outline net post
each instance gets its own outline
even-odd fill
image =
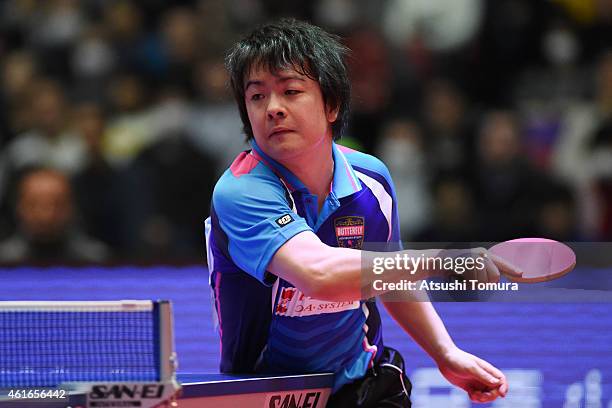
[[[175,376],[177,367],[177,360],[174,345],[172,307],[171,302],[164,300],[155,302],[155,307],[157,315],[156,317],[158,324],[159,342],[158,346],[159,350],[159,365],[160,381],[175,380]]]

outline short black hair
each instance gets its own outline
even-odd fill
[[[350,83],[344,59],[349,51],[347,47],[341,44],[339,37],[329,33],[317,26],[293,19],[284,18],[276,22],[260,26],[232,47],[227,54],[225,62],[230,78],[230,84],[240,111],[244,131],[249,141],[254,136],[248,117],[245,100],[244,80],[253,67],[261,67],[273,73],[290,68],[318,82],[321,89],[325,105],[338,108],[338,117],[332,125],[333,140],[339,140],[346,126],[349,112],[350,96]]]

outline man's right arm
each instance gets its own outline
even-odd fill
[[[416,282],[432,277],[447,276],[454,271],[434,270],[422,267],[406,269],[398,266],[396,262],[391,262],[391,267],[385,267],[380,275],[374,273],[374,259],[394,257],[399,254],[403,260],[407,258],[406,264],[412,265],[411,258],[426,258],[468,256],[485,256],[485,270],[472,270],[468,276],[483,282],[499,282],[500,273],[511,276],[519,276],[523,274],[517,268],[497,256],[490,254],[483,248],[463,250],[441,250],[437,249],[419,250],[407,250],[396,252],[373,252],[347,248],[332,247],[325,244],[311,231],[305,231],[295,235],[279,248],[268,265],[267,271],[292,283],[306,295],[320,300],[341,301],[350,301],[364,299],[383,294],[387,290],[376,290],[374,283],[377,279],[387,283],[403,281]]]

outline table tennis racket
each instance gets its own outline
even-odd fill
[[[506,260],[516,266],[523,271],[522,277],[518,277],[506,276],[510,280],[516,282],[533,283],[549,281],[563,276],[570,272],[576,266],[576,256],[572,249],[564,243],[544,238],[521,238],[499,243],[490,248],[489,252]]]

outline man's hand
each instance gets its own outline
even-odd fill
[[[486,248],[478,247],[480,248],[456,249],[449,249],[441,250],[438,256],[442,258],[448,258],[446,257],[456,258],[471,259],[474,266],[478,266],[477,260],[480,259],[485,268],[465,268],[465,271],[435,271],[433,275],[446,277],[451,276],[461,277],[467,280],[477,280],[484,283],[492,282],[495,283],[499,282],[501,274],[511,277],[522,277],[522,271],[516,266],[502,258],[489,252]]]
[[[508,391],[508,383],[503,373],[486,361],[455,347],[444,355],[437,363],[440,371],[449,382],[465,390],[473,402],[490,402],[501,396],[505,397]]]

